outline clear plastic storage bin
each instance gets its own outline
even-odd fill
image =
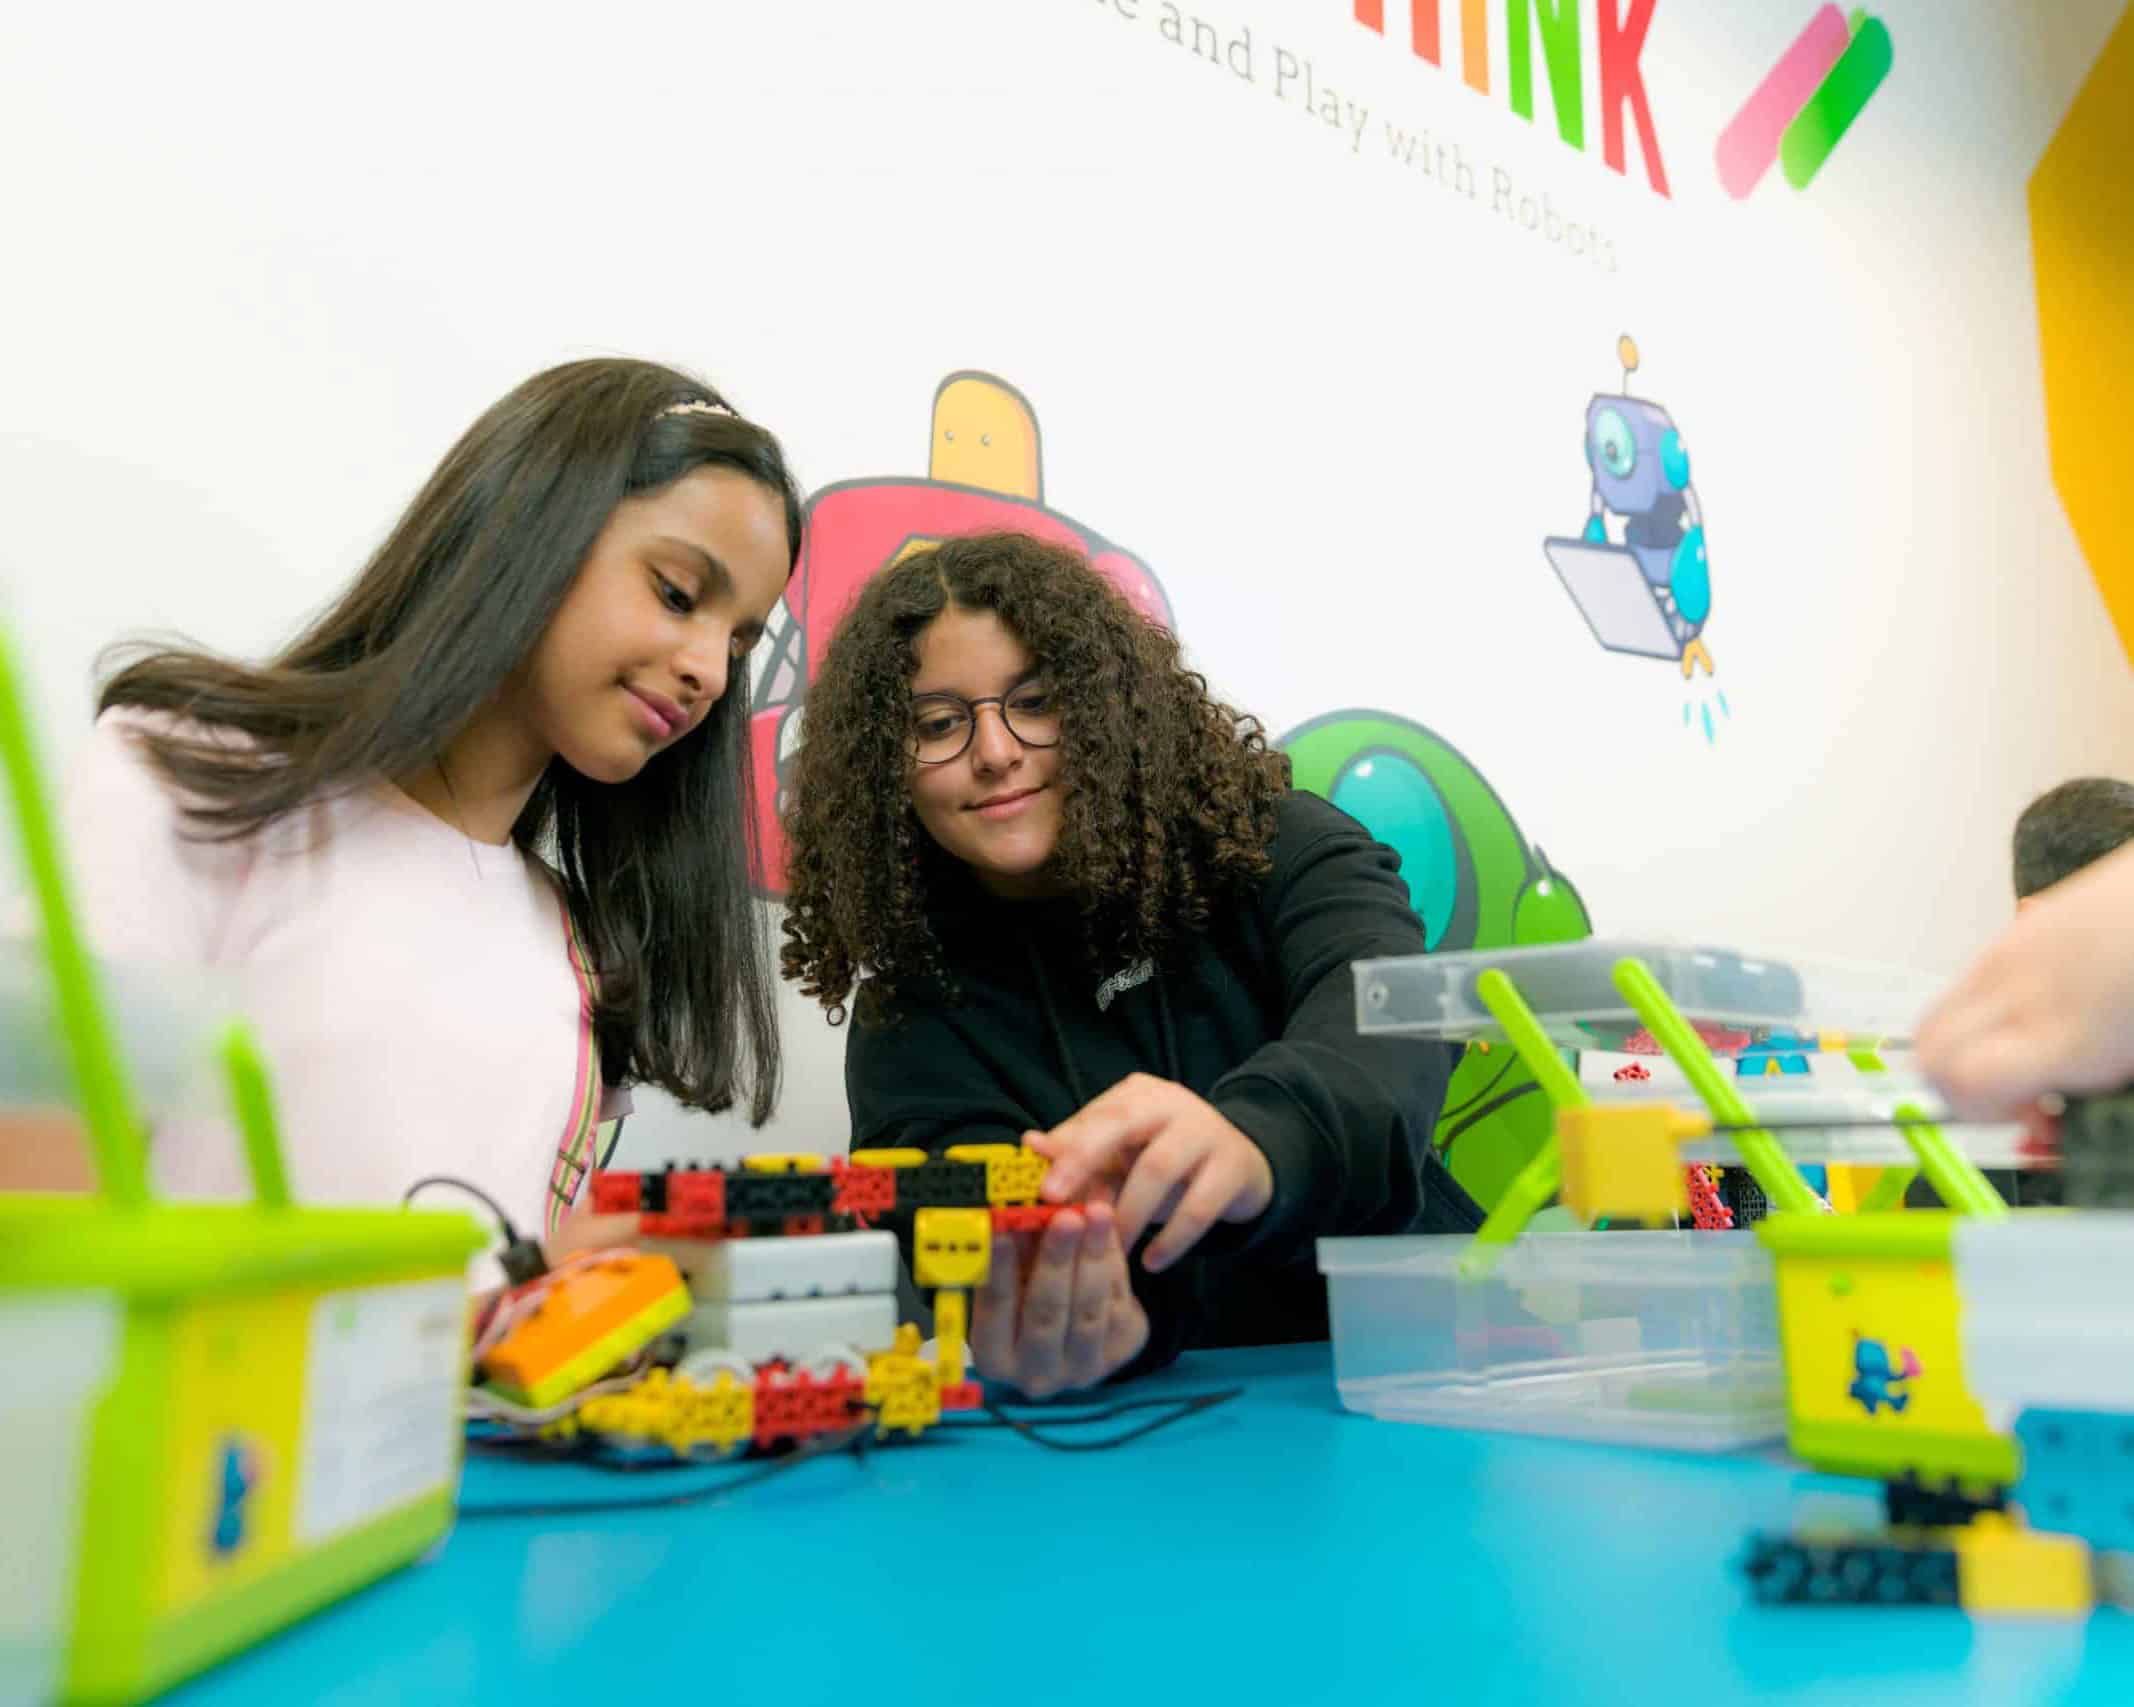
[[[0,1357],[10,1374],[0,1387],[0,1528],[7,1540],[0,1547],[0,1707],[37,1707],[56,1698],[71,1627],[82,1516],[89,1411],[115,1376],[120,1314],[115,1300],[99,1294],[13,1298],[0,1294]]]
[[[1757,1077],[1736,1080],[1735,1088],[1755,1119],[1767,1122],[1795,1163],[1916,1167],[1918,1158],[1897,1124],[1898,1110],[1908,1108],[1943,1129],[1951,1144],[1980,1167],[2026,1169],[2051,1164],[2028,1145],[2024,1126],[2014,1123],[1956,1122],[1939,1093],[1909,1067],[1837,1083],[1810,1075]],[[1610,1107],[1648,1102],[1693,1108],[1697,1099],[1687,1085],[1650,1082],[1625,1084],[1589,1083],[1586,1087],[1596,1105]],[[1729,1133],[1715,1132],[1682,1140],[1679,1149],[1683,1162],[1741,1166],[1744,1159]]]
[[[1753,957],[1735,951],[1636,941],[1591,940],[1575,944],[1364,960],[1354,963],[1358,1029],[1361,1033],[1433,1036],[1455,1041],[1502,1039],[1503,1033],[1476,991],[1482,972],[1501,969],[1554,1042],[1569,1049],[1622,1050],[1643,1028],[1611,979],[1616,962],[1626,958],[1641,959],[1683,1016],[1700,1025],[1715,1053],[1729,1053],[1778,1033],[1881,1047],[1902,1045],[1938,990],[1933,980],[1892,969]],[[1722,1034],[1730,1029],[1747,1034],[1732,1042]]]
[[[1532,1233],[1500,1251],[1484,1277],[1462,1280],[1459,1266],[1472,1241],[1466,1235],[1328,1239],[1318,1242],[1319,1265],[1328,1280],[1337,1386],[1347,1407],[1383,1419],[1713,1452],[1777,1440],[1786,1432],[1786,1406],[1771,1260],[1751,1232]]]

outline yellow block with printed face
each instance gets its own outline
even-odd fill
[[[991,1212],[982,1208],[925,1208],[916,1212],[914,1232],[914,1280],[920,1288],[969,1287],[984,1283],[988,1273],[991,1236]]]

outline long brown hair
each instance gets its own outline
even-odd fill
[[[954,990],[931,910],[966,881],[916,818],[909,796],[910,691],[919,634],[949,605],[994,612],[1040,663],[1061,711],[1061,832],[1051,868],[1080,901],[1091,962],[1115,969],[1143,957],[1163,958],[1182,937],[1207,927],[1212,901],[1266,875],[1278,804],[1289,782],[1288,758],[1268,749],[1259,722],[1214,699],[1167,629],[1141,616],[1077,553],[1014,532],[959,537],[914,553],[872,578],[836,631],[809,694],[785,820],[790,850],[782,970],[839,1021],[857,984],[862,1021],[889,1018],[899,993],[929,982]]]
[[[801,499],[775,437],[742,417],[703,410],[664,414],[673,403],[725,401],[697,378],[647,362],[603,358],[558,366],[530,379],[485,411],[442,461],[352,585],[275,658],[255,666],[185,646],[141,647],[104,685],[99,704],[159,710],[249,738],[240,744],[165,731],[143,734],[156,765],[185,799],[190,832],[206,839],[242,838],[294,809],[429,765],[535,647],[617,504],[708,466],[736,469],[780,498],[793,559],[801,542]],[[608,1081],[657,1083],[687,1105],[716,1110],[743,1100],[759,1125],[776,1101],[779,1059],[770,958],[748,888],[748,689],[739,669],[698,733],[621,785],[595,784],[553,760],[511,831],[515,845],[553,867],[600,984],[595,1028]]]

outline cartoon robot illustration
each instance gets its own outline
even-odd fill
[[[1612,651],[1678,661],[1686,681],[1699,665],[1710,676],[1713,662],[1701,639],[1711,608],[1711,585],[1703,516],[1691,479],[1689,452],[1669,412],[1658,404],[1629,394],[1629,382],[1640,361],[1636,343],[1626,335],[1618,343],[1624,374],[1622,393],[1593,395],[1586,411],[1585,453],[1592,477],[1589,517],[1579,538],[1550,537],[1543,546],[1549,561],[1601,647]]]
[[[1319,794],[1355,817],[1396,852],[1429,948],[1450,950],[1575,941],[1591,934],[1591,919],[1575,886],[1527,841],[1496,791],[1466,758],[1435,732],[1411,720],[1381,710],[1345,710],[1318,717],[1291,731],[1277,743],[1291,758],[1295,786]],[[1514,1051],[1477,1046],[1464,1053],[1449,1086],[1434,1140],[1452,1173],[1486,1207],[1493,1203],[1552,1131],[1552,1110]]]
[[[989,373],[960,370],[943,379],[934,397],[927,476],[874,478],[835,483],[816,492],[808,503],[802,554],[757,653],[752,675],[753,817],[758,849],[754,883],[760,895],[777,900],[785,895],[785,849],[779,814],[786,769],[798,744],[807,690],[836,625],[868,578],[895,560],[949,537],[1009,528],[1080,551],[1145,615],[1170,627],[1174,620],[1165,592],[1146,564],[1096,531],[1044,503],[1041,436],[1033,406],[1014,386]]]
[[[1889,1349],[1882,1341],[1856,1336],[1854,1358],[1856,1377],[1848,1389],[1848,1396],[1860,1403],[1867,1415],[1875,1416],[1880,1406],[1887,1405],[1893,1413],[1902,1413],[1909,1405],[1910,1393],[1903,1385],[1919,1377],[1923,1370],[1915,1354],[1909,1347],[1899,1347],[1900,1358],[1893,1360]]]

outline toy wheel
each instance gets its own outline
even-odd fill
[[[676,1376],[700,1386],[712,1386],[720,1373],[729,1373],[743,1385],[752,1384],[755,1379],[755,1369],[747,1360],[722,1349],[710,1348],[691,1353],[676,1366]]]
[[[868,1365],[864,1356],[854,1347],[848,1344],[838,1343],[823,1346],[802,1366],[806,1372],[818,1379],[827,1379],[841,1371],[848,1372],[863,1381],[868,1374]]]

